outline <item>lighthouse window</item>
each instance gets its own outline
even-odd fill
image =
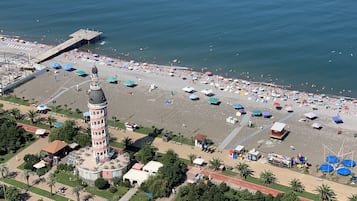
[[[102,118],[101,123],[103,123],[103,119]]]

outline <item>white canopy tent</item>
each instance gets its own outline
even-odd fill
[[[304,116],[310,119],[314,119],[318,117],[317,116],[315,113],[311,112],[307,113],[305,113]]]
[[[41,136],[45,134],[46,132],[46,130],[44,129],[37,129],[35,133],[35,135],[37,135]]]
[[[312,124],[312,127],[318,129],[322,128],[322,125],[319,123],[316,122]]]
[[[42,169],[40,168],[46,167],[46,162],[42,160],[41,161],[33,165],[33,167],[37,169]]]
[[[201,158],[198,158],[194,159],[193,163],[200,166],[203,165],[204,161],[205,160]]]
[[[187,86],[183,88],[182,89],[182,90],[188,93],[190,93],[194,92],[195,89],[193,87]]]
[[[205,90],[200,91],[207,96],[213,96],[214,94],[212,90],[208,89],[203,89]]]

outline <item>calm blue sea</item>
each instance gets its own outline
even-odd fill
[[[194,0],[108,0],[104,1],[80,0],[38,0],[34,1],[22,0],[0,0],[0,29],[4,34],[17,35],[23,38],[51,44],[56,44],[68,38],[69,34],[80,28],[94,29],[104,32],[103,42],[87,47],[95,52],[129,60],[135,60],[169,65],[174,60],[178,60],[174,65],[190,67],[200,71],[208,69],[216,74],[230,77],[243,78],[255,81],[262,81],[285,85],[292,85],[294,89],[323,93],[357,97],[357,61],[357,0],[292,0],[288,1],[280,0],[267,1],[263,0],[223,0],[219,1],[209,0],[202,1]]]

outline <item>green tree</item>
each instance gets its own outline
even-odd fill
[[[211,168],[216,171],[217,170],[218,170],[221,165],[221,161],[222,162],[219,158],[213,158],[209,161],[210,167]]]
[[[159,176],[150,176],[147,181],[142,184],[141,188],[146,192],[150,192],[152,193],[154,198],[163,197],[165,197],[169,195],[170,193],[170,189],[168,185],[168,179],[161,177],[163,176],[157,175]]]
[[[72,120],[66,120],[63,126],[53,129],[52,130],[50,135],[49,136],[49,141],[51,142],[55,140],[59,140],[64,141],[68,143],[72,143],[74,138],[78,133],[78,129],[74,121]],[[77,143],[79,143],[78,141]]]
[[[262,171],[260,175],[260,179],[263,183],[267,184],[270,184],[276,182],[276,180],[277,180],[275,175],[270,171],[265,170],[263,173]]]
[[[16,187],[10,186],[8,188],[7,186],[6,193],[6,200],[11,201],[16,201],[20,200],[20,195],[21,195],[19,190]]]
[[[280,200],[281,201],[300,201],[300,200],[297,195],[293,192],[287,192],[289,193],[285,193]]]
[[[145,164],[151,160],[153,159],[154,155],[154,151],[152,147],[150,146],[152,145],[147,144],[143,146],[139,152],[137,152],[136,159],[144,164]]]
[[[73,137],[73,141],[74,141],[80,145],[78,146],[84,147],[89,146],[91,143],[91,137],[89,135],[81,133],[79,133]]]
[[[77,201],[80,201],[80,193],[82,189],[82,187],[80,186],[76,186],[72,188],[72,193],[76,195]]]
[[[32,134],[28,134],[22,127],[17,126],[16,122],[12,120],[4,119],[4,121],[0,127],[0,154],[6,154],[11,151],[15,152],[24,144],[30,139],[32,138]]]
[[[29,184],[29,179],[32,174],[33,176],[33,172],[31,170],[25,169],[23,172],[23,176],[26,181],[27,185],[27,187],[31,186]]]
[[[317,187],[315,190],[317,193],[318,191],[319,199],[322,201],[331,201],[335,200],[336,196],[335,192],[330,188],[331,187],[325,184],[321,184],[323,185]]]
[[[294,192],[302,192],[304,191],[304,187],[302,183],[299,179],[293,178],[295,179],[292,179],[289,183],[290,186]]]
[[[357,194],[355,194],[351,195],[349,198],[348,196],[348,201],[357,201]]]
[[[50,174],[48,178],[47,179],[47,184],[50,188],[50,192],[52,196],[53,194],[53,187],[54,187],[56,183],[55,178],[53,174]]]
[[[38,113],[35,113],[37,112],[33,110],[29,110],[27,114],[27,115],[33,125],[35,122],[35,118],[37,117]]]
[[[7,177],[9,173],[9,169],[7,165],[4,163],[0,163],[0,171],[2,178],[6,178]]]
[[[191,165],[196,158],[198,156],[196,155],[192,153],[191,153],[188,155]]]
[[[127,136],[122,139],[122,143],[124,144],[124,149],[126,150],[130,144],[131,145],[133,143],[132,139]]]
[[[12,108],[10,111],[10,113],[14,118],[16,120],[20,119],[21,113],[19,109],[17,108]]]
[[[244,178],[245,180],[248,176],[252,176],[253,174],[253,170],[250,169],[249,165],[245,163],[239,162],[239,163],[236,168],[238,169],[240,176]]]
[[[50,128],[52,128],[54,123],[58,120],[52,116],[48,116],[46,120],[46,121],[49,125]]]
[[[97,178],[95,181],[95,185],[97,188],[103,190],[101,189],[105,189],[109,188],[110,185],[109,185],[108,181],[100,177],[101,178]]]

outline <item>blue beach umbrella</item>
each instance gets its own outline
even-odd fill
[[[336,172],[340,175],[343,176],[347,176],[351,174],[351,170],[347,168],[343,167],[339,168],[338,168]]]
[[[337,164],[339,162],[339,158],[337,156],[333,155],[328,155],[326,158],[326,162],[334,164]]]
[[[107,82],[110,83],[116,83],[118,81],[116,77],[115,76],[111,76],[107,78]]]
[[[218,105],[220,102],[219,98],[213,97],[209,98],[208,101],[209,103],[214,105]]]
[[[86,72],[82,70],[77,70],[76,73],[78,76],[82,76],[86,75]]]
[[[352,167],[356,166],[356,162],[354,160],[348,159],[344,159],[342,162],[342,164],[346,167]]]
[[[320,170],[323,172],[332,172],[334,169],[332,165],[328,164],[323,164],[320,166]]]
[[[126,80],[124,83],[124,85],[128,87],[132,87],[136,86],[135,82],[131,80]]]
[[[198,100],[199,98],[197,95],[193,94],[192,94],[188,97],[192,100]]]
[[[243,105],[242,105],[238,103],[234,103],[233,105],[232,103],[232,107],[235,109],[244,109]]]
[[[261,116],[262,114],[263,113],[259,110],[253,110],[252,113],[254,116]]]
[[[57,62],[53,62],[52,64],[51,62],[51,67],[55,69],[57,69],[61,68],[61,65]]]
[[[73,69],[73,66],[70,64],[66,64],[63,68],[65,69],[63,70],[69,71]]]

